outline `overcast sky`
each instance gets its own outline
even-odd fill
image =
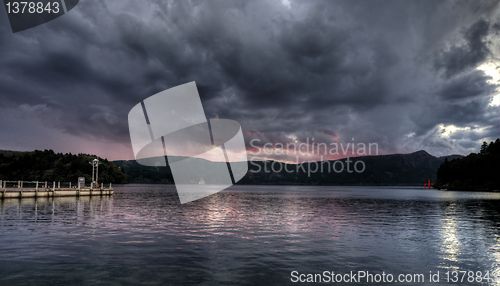
[[[320,142],[378,142],[381,153],[410,152],[423,149],[434,155],[461,154],[477,151],[482,141],[500,137],[500,97],[496,97],[500,80],[500,10],[498,1],[293,1],[189,1],[83,0],[66,15],[45,24],[16,34],[12,34],[4,9],[0,9],[0,149],[27,150],[50,148],[61,152],[92,153],[112,159],[132,159],[127,123],[128,111],[141,100],[167,88],[196,80],[207,116],[238,120],[242,124],[247,143],[255,137],[267,142],[304,141],[308,137]]]

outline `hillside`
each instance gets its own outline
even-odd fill
[[[342,171],[344,172],[335,172],[333,166],[341,163],[347,166],[346,159],[331,161],[296,164],[289,164],[273,161],[252,161],[247,163],[249,170],[247,174],[238,184],[334,185],[422,185],[428,179],[435,181],[438,168],[447,160],[451,162],[461,156],[435,157],[424,151],[419,151],[408,154],[397,154],[351,158],[350,161],[363,161],[366,169],[361,173]],[[57,153],[50,150],[27,152],[0,151],[0,180],[76,181],[79,176],[86,177],[86,181],[90,181],[91,169],[88,162],[97,156],[82,154],[77,155]],[[101,181],[116,183],[141,183],[150,184],[154,183],[171,184],[173,180],[169,167],[149,167],[140,165],[134,160],[109,161],[105,159],[99,158],[102,163],[99,168]],[[319,171],[314,170],[319,167]]]
[[[435,180],[438,167],[448,158],[456,158],[461,156],[435,157],[424,151],[419,151],[408,154],[399,154],[351,158],[351,160],[362,160],[366,167],[364,173],[349,173],[345,172],[335,173],[332,167],[336,161],[318,162],[316,166],[306,163],[298,165],[272,161],[252,161],[248,163],[249,172],[238,184],[258,184],[325,185],[422,185],[428,179]],[[114,163],[122,169],[127,176],[129,183],[172,183],[173,181],[169,167],[149,167],[140,165],[134,161],[115,161]],[[315,167],[322,168],[322,172],[311,172]],[[345,163],[346,159],[338,160]],[[294,170],[289,173],[285,170]]]
[[[446,157],[436,157],[431,155],[425,151],[419,151],[409,154],[398,154],[374,156],[351,158],[351,161],[363,161],[365,164],[365,170],[361,173],[352,172],[350,173],[345,171],[338,173],[325,171],[308,174],[307,171],[315,166],[309,166],[305,163],[302,169],[301,166],[295,167],[300,171],[292,173],[287,172],[271,173],[250,173],[243,179],[242,183],[261,184],[301,184],[324,185],[422,185],[428,179],[435,180],[437,170],[444,161]],[[324,171],[328,169],[328,165],[333,166],[335,161],[320,162]],[[269,164],[284,164],[276,162],[258,162],[262,167],[262,171],[267,164],[269,169]],[[346,167],[346,158],[341,160]],[[256,164],[256,162],[252,162],[249,164]],[[283,170],[288,167],[283,166]]]

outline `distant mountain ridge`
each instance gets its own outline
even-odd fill
[[[397,154],[357,157],[348,158],[352,161],[364,161],[365,169],[363,173],[334,172],[332,166],[336,164],[347,164],[347,159],[319,162],[313,162],[298,164],[290,164],[274,161],[252,161],[248,162],[249,173],[237,184],[254,184],[259,185],[263,184],[292,185],[421,185],[429,179],[434,181],[439,167],[446,159],[451,160],[462,156],[456,155],[436,157],[422,150],[407,154]],[[128,183],[173,183],[170,167],[151,167],[139,165],[135,160],[121,160],[113,162],[126,174]],[[322,171],[311,172],[313,165]],[[240,162],[236,164],[246,164]]]
[[[249,183],[254,184],[259,181],[263,184],[301,184],[324,185],[422,185],[429,179],[435,181],[437,170],[446,158],[457,157],[457,155],[442,157],[436,157],[431,155],[425,151],[421,150],[413,153],[355,157],[349,159],[352,161],[362,161],[365,165],[365,170],[361,173],[354,172],[350,173],[346,171],[338,173],[326,172],[317,172],[309,174],[303,171],[292,173],[282,172],[270,174],[264,174],[260,173],[254,174],[250,173],[243,179],[243,183]],[[325,165],[333,165],[337,161],[341,161],[345,163],[347,159],[341,159],[339,160],[320,162],[326,170]],[[271,164],[268,162],[262,162],[262,164]],[[303,165],[308,163],[298,164]]]
[[[328,166],[346,164],[347,159],[297,164],[291,164],[275,161],[251,161],[247,163],[240,162],[236,164],[248,164],[249,172],[238,184],[306,185],[422,185],[426,180],[430,179],[435,182],[437,171],[446,158],[449,161],[463,157],[459,155],[436,157],[425,151],[421,150],[407,154],[397,154],[357,157],[350,158],[351,162],[363,161],[366,169],[361,173],[336,172],[328,171]],[[28,152],[4,151],[0,150],[0,179],[49,180],[74,180],[79,176],[90,177],[90,168],[87,161],[95,156],[82,154],[76,155],[56,153],[50,150]],[[102,178],[108,181],[116,183],[153,183],[172,184],[173,180],[169,167],[151,167],[140,165],[134,160],[127,160],[109,161],[101,159],[105,165],[101,170],[103,171]],[[313,167],[323,168],[323,171],[310,172]]]

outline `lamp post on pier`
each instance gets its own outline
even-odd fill
[[[98,159],[95,159],[91,161],[88,163],[92,165],[92,178],[91,189],[94,185],[98,185],[98,167],[100,163]]]

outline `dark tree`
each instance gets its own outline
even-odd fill
[[[47,150],[41,151],[37,150],[32,152],[0,152],[0,180],[49,181],[76,182],[79,177],[85,177],[87,182],[91,182],[91,174],[92,170],[89,162],[97,157],[101,162],[99,169],[99,182],[124,183],[126,180],[126,175],[114,164],[106,160],[93,155],[83,154],[76,155],[67,153],[66,154],[56,153],[51,150]]]
[[[487,142],[483,142],[482,147],[481,145],[480,152],[481,154],[485,154],[488,148],[488,146]]]
[[[470,190],[487,191],[500,190],[500,140],[498,138],[495,142],[485,143],[481,144],[480,153],[472,153],[466,157],[449,161],[445,160],[438,170],[437,175],[437,181],[436,186],[439,188],[459,190]]]

